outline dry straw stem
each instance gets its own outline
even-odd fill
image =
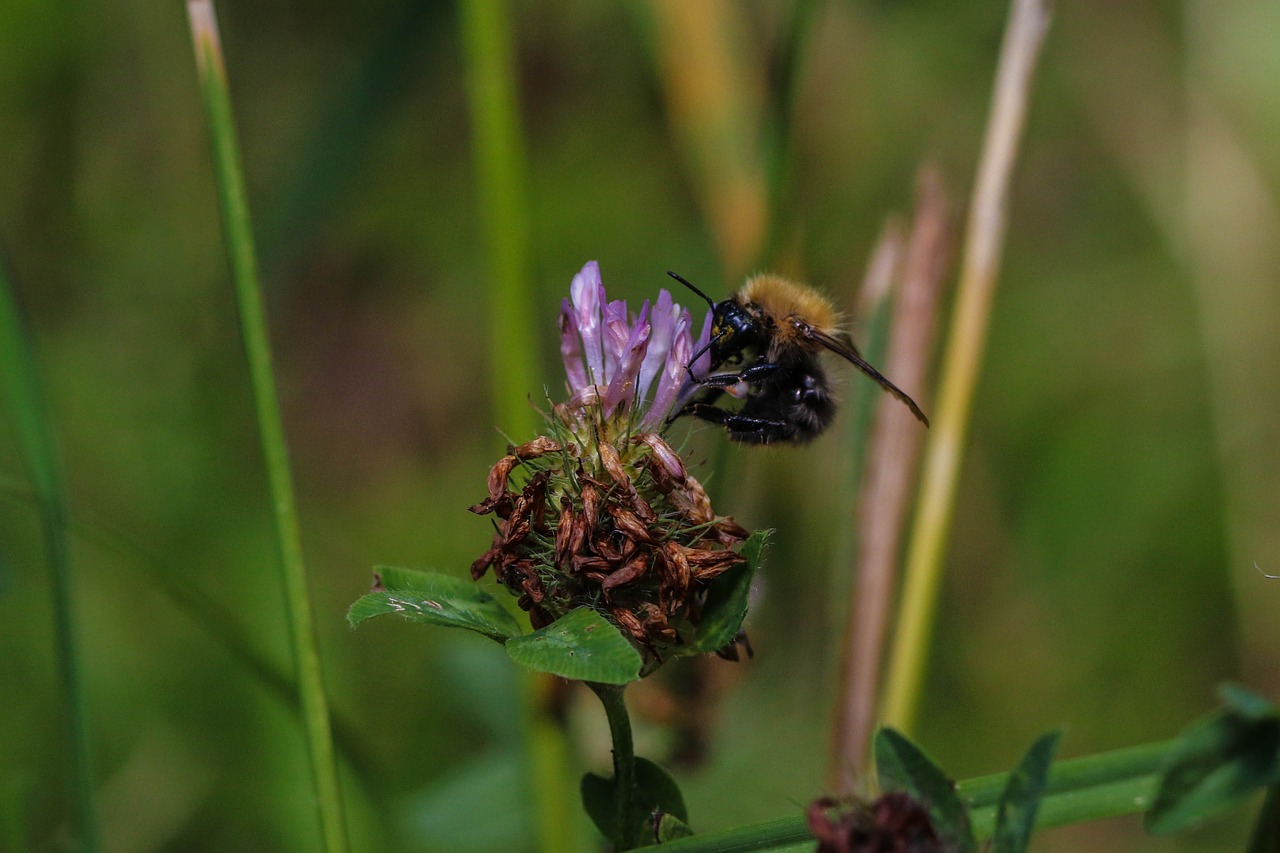
[[[1014,0],[1002,47],[991,110],[968,220],[957,298],[942,368],[936,414],[926,447],[923,482],[908,551],[901,609],[891,649],[882,718],[885,723],[905,731],[913,730],[927,659],[927,651],[939,594],[942,557],[953,514],[956,488],[973,395],[984,349],[990,310],[994,295],[1005,228],[1007,198],[1037,60],[1049,22],[1049,9],[1045,0]]]
[[[831,785],[842,796],[852,795],[865,762],[876,709],[880,669],[893,594],[901,537],[924,434],[909,410],[886,397],[878,404],[868,444],[866,473],[858,506],[856,527],[860,532],[854,571],[856,579],[847,625],[832,756]],[[903,387],[914,391],[927,387],[940,294],[952,251],[953,236],[941,177],[937,169],[928,165],[920,171],[915,217],[895,298],[885,369]],[[871,268],[881,254],[878,250]]]

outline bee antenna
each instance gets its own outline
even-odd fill
[[[706,301],[711,308],[715,309],[715,302],[704,293],[680,275],[672,271],[668,271],[667,274],[684,285]]]

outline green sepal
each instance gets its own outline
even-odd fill
[[[693,830],[687,823],[668,813],[660,813],[655,817],[656,825],[654,831],[656,842],[660,844],[692,836],[695,834]]]
[[[760,563],[765,546],[773,530],[757,530],[745,541],[737,553],[746,561],[727,570],[713,580],[709,586],[698,630],[693,642],[685,646],[685,654],[693,654],[715,652],[735,641],[747,613],[750,592],[755,573]]]
[[[935,830],[942,839],[953,842],[958,853],[975,853],[977,848],[967,810],[956,791],[955,784],[921,749],[899,732],[890,728],[880,728],[875,735],[874,750],[877,774],[882,792],[904,791],[928,811]]]
[[[659,842],[693,834],[688,825],[688,813],[682,794],[675,780],[659,765],[638,755],[635,759],[635,790],[633,800],[633,816],[637,824],[636,831],[628,836]],[[598,830],[608,839],[617,838],[616,827],[617,808],[614,779],[590,772],[583,776],[580,787],[584,809]],[[682,826],[685,834],[663,837],[663,833],[679,833]],[[654,815],[659,815],[658,826],[654,826]]]
[[[1162,835],[1176,832],[1233,806],[1259,789],[1280,783],[1280,708],[1238,686],[1226,686],[1219,692],[1228,706],[1192,726],[1177,738],[1168,755],[1154,802],[1143,822],[1149,832]]]
[[[571,679],[618,685],[626,684],[639,678],[642,662],[640,654],[613,623],[591,608],[581,606],[545,627],[526,635],[511,638],[506,644],[507,653],[515,661],[529,668]]]
[[[502,643],[521,634],[521,629],[515,618],[490,595],[470,580],[438,573],[382,566],[375,568],[375,590],[361,597],[349,609],[347,619],[353,627],[370,618],[382,615],[398,615],[413,622],[472,630]]]
[[[998,804],[995,830],[991,849],[992,853],[1023,853],[1029,844],[1041,798],[1045,791],[1052,761],[1061,735],[1057,731],[1043,736],[1034,743],[1015,770],[1011,772]]]

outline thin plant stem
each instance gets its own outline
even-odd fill
[[[496,0],[464,0],[459,7],[459,22],[466,64],[473,147],[485,239],[490,262],[489,321],[491,399],[498,424],[510,435],[532,435],[537,421],[528,396],[535,387],[537,350],[530,318],[537,316],[529,276],[530,263],[526,167],[517,103],[515,57],[507,4]],[[568,779],[568,745],[563,730],[549,711],[553,683],[550,676],[522,671],[520,678],[522,734],[531,796],[530,815],[537,849],[547,853],[577,849],[577,815]]]
[[[588,685],[601,701],[607,716],[611,736],[614,774],[613,779],[613,788],[615,799],[615,834],[614,843],[616,851],[630,850],[637,846],[636,829],[639,824],[635,810],[635,759],[631,728],[625,703],[623,686],[603,684],[588,682]]]
[[[529,280],[529,227],[527,219],[526,169],[515,90],[515,61],[506,3],[495,0],[463,0],[458,9],[467,66],[468,95],[472,126],[472,143],[492,286],[488,293],[487,315],[490,325],[490,371],[494,403],[502,429],[512,435],[530,434],[537,423],[527,397],[535,388],[536,349],[530,319],[536,315]]]
[[[77,616],[65,494],[54,434],[32,340],[26,333],[19,308],[0,260],[0,392],[16,429],[17,437],[41,513],[51,572],[51,592],[55,635],[54,639],[70,746],[77,829],[80,849],[89,853],[102,849],[94,802],[94,786],[88,726],[88,712],[79,641],[80,624]]]
[[[850,601],[845,634],[844,667],[837,692],[840,699],[833,741],[831,776],[838,794],[852,795],[867,758],[867,748],[875,722],[880,669],[891,609],[901,536],[925,431],[896,400],[881,397],[869,438],[865,479],[857,510],[858,550],[854,566],[855,588]],[[924,404],[938,302],[951,245],[946,198],[936,166],[921,169],[915,215],[894,307],[885,371]]]
[[[1029,100],[1036,63],[1050,17],[1045,0],[1014,0],[1002,47],[991,111],[969,213],[957,297],[941,373],[936,413],[926,446],[922,485],[907,553],[901,605],[890,653],[881,718],[886,724],[910,733],[918,710],[941,583],[943,553],[950,531],[958,479],[969,423],[971,406],[984,351],[1006,225],[1006,209],[1011,178]]]
[[[268,331],[226,73],[212,0],[189,0],[187,5],[195,54],[212,147],[215,173],[223,217],[224,236],[230,261],[274,517],[289,636],[295,667],[304,729],[324,851],[342,853],[349,848],[345,818],[304,563],[287,449],[272,368]]]

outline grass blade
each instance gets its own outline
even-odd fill
[[[229,89],[212,0],[189,0],[188,9],[200,85],[209,128],[226,241],[238,307],[275,521],[290,641],[294,657],[305,738],[307,744],[324,848],[329,853],[342,853],[349,848],[331,731],[303,559],[289,462],[272,369],[263,297],[259,281],[253,237],[231,107]]]
[[[2,261],[0,261],[0,369],[0,392],[14,425],[41,513],[51,569],[56,651],[68,724],[77,824],[81,849],[90,853],[100,850],[100,830],[94,809],[93,782],[88,729],[88,714],[81,663],[65,496],[54,437],[32,343],[26,331]]]

